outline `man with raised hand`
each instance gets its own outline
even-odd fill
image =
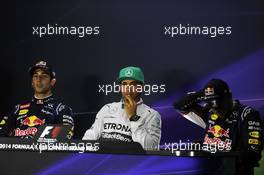
[[[258,166],[258,162],[261,158],[261,152],[263,149],[263,122],[258,111],[249,106],[243,105],[237,100],[233,100],[232,94],[227,83],[220,79],[212,79],[205,85],[203,89],[197,92],[187,94],[187,95],[180,100],[174,103],[174,107],[180,111],[183,116],[204,128],[206,130],[202,145],[206,148],[213,146],[219,151],[229,152],[230,151],[237,151],[240,153],[238,161],[236,163],[236,174],[242,174],[249,175],[254,174],[254,167]],[[203,121],[197,119],[199,118]]]
[[[144,76],[142,71],[139,67],[127,67],[120,70],[118,80],[120,86],[122,98],[120,102],[115,102],[107,104],[97,113],[95,121],[91,128],[86,131],[83,137],[83,140],[103,140],[131,142],[136,142],[140,143],[145,150],[154,150],[159,149],[160,140],[161,136],[161,118],[158,112],[143,103],[140,91],[144,85]]]

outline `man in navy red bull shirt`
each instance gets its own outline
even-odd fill
[[[9,115],[4,117],[1,122],[0,129],[0,136],[11,136],[23,138],[33,138],[37,131],[40,125],[49,124],[58,124],[69,125],[73,127],[69,134],[70,139],[73,135],[73,131],[74,123],[72,109],[60,102],[59,102],[53,97],[52,90],[56,82],[55,76],[55,72],[53,71],[51,66],[44,61],[38,61],[34,66],[30,67],[29,72],[32,79],[32,87],[34,91],[34,97],[29,101],[24,102],[16,105],[13,111]]]
[[[259,113],[251,107],[242,105],[238,100],[233,100],[231,91],[229,89],[227,83],[219,79],[211,79],[201,91],[190,93],[180,100],[174,103],[174,107],[179,110],[182,115],[189,119],[196,119],[201,118],[206,124],[203,126],[206,130],[205,136],[203,140],[203,145],[210,145],[219,146],[220,150],[217,151],[238,151],[240,155],[237,164],[235,173],[240,175],[244,174],[247,175],[254,174],[254,167],[258,166],[258,162],[261,158],[261,152],[263,149],[263,122]]]

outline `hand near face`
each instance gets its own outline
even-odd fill
[[[129,117],[129,120],[132,116],[136,115],[137,104],[133,98],[129,95],[125,96],[124,97],[124,108],[126,112],[128,117]]]

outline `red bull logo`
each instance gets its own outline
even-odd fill
[[[216,125],[211,127],[210,127],[208,131],[208,133],[212,133],[214,136],[218,138],[219,137],[226,136],[224,137],[229,137],[229,129],[226,130],[221,127],[222,126]]]
[[[216,146],[221,152],[220,147],[220,145],[222,150],[223,150],[222,148],[224,148],[224,150],[228,150],[230,151],[231,149],[232,141],[231,139],[227,139],[227,137],[225,140],[221,140],[220,138],[213,137],[215,138],[209,138],[208,135],[207,133],[206,136],[205,136],[203,144],[208,145],[212,145]]]
[[[18,137],[32,135],[34,136],[37,132],[38,131],[37,128],[33,127],[29,128],[25,129],[27,130],[22,130],[18,128],[16,129],[15,130],[15,136],[20,136]]]
[[[45,119],[42,120],[35,116],[32,116],[28,117],[21,122],[22,125],[30,126],[31,127],[45,124]]]

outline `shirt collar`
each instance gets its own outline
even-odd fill
[[[40,99],[34,96],[32,99],[32,103],[33,102],[37,104],[43,104],[49,101],[53,100],[53,95],[49,95],[51,96],[48,96],[42,99]]]

